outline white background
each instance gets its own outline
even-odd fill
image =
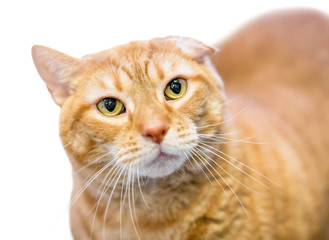
[[[329,13],[329,1],[221,1],[217,0],[183,1],[178,0],[154,1],[139,0],[131,1],[38,1],[34,0],[24,1],[0,1],[0,102],[1,106],[0,117],[0,239],[31,239],[35,240],[62,239],[71,239],[69,229],[67,205],[70,197],[71,184],[71,168],[63,150],[58,135],[58,118],[60,109],[53,102],[33,65],[30,52],[32,45],[39,44],[49,46],[76,57],[105,49],[134,40],[173,35],[189,36],[210,44],[224,38],[251,19],[272,10],[290,7],[312,7]]]

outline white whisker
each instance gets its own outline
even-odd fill
[[[256,136],[246,138],[242,139],[235,139],[231,138],[221,137],[212,136],[211,134],[207,135],[203,134],[197,134],[201,137],[200,138],[208,139],[216,141],[220,140],[224,140],[229,141],[226,143],[239,142],[245,143],[258,144],[267,144],[269,143],[259,142],[245,141],[247,140],[255,138]],[[227,142],[223,142],[221,143],[225,143]]]
[[[216,151],[233,160],[237,162],[247,168],[261,176],[268,180],[270,182],[274,184],[282,189],[282,186],[274,182],[267,177],[257,171],[245,164],[219,150],[211,146],[204,144],[202,144]],[[233,166],[244,173],[255,181],[267,188],[270,189],[270,187],[269,187],[253,177],[241,169],[237,167],[232,163],[226,159],[224,157],[220,156],[212,151],[199,145],[199,147],[201,147],[211,152],[217,156]]]
[[[110,166],[114,163],[113,162],[117,160],[117,157],[109,162],[94,174],[84,185],[75,195],[72,199],[70,204],[70,208],[72,207],[77,200],[89,185],[102,173]]]
[[[235,135],[241,132],[242,131],[233,131],[231,132],[219,133],[213,134],[209,134],[211,133],[205,134],[199,133],[199,135],[208,136],[222,136]]]
[[[127,186],[128,190],[128,203],[130,215],[133,226],[134,229],[139,240],[141,240],[139,233],[138,233],[134,218],[132,211],[131,197],[131,193],[130,193],[132,189],[131,190],[132,184],[133,179],[131,179],[131,170],[132,164],[130,164],[130,166],[128,170],[128,182]],[[136,218],[137,220],[137,215]]]
[[[139,167],[138,166],[136,172],[137,170],[137,175],[138,187],[141,195],[144,202],[148,209],[149,208],[150,208],[146,200],[142,191],[139,176],[140,178],[139,173]]]
[[[200,147],[206,150],[207,151],[208,151],[220,158],[235,168],[248,176],[263,186],[268,189],[270,189],[270,187],[269,187],[258,180],[240,168],[235,165],[234,164],[223,157],[212,151],[207,148],[204,147],[199,145],[198,147]],[[217,149],[205,144],[201,143],[199,144],[202,144],[217,151]]]
[[[211,164],[208,164],[219,176],[229,188],[234,195],[236,197],[240,204],[246,214],[247,215],[248,215],[247,211],[244,205],[240,199],[232,188],[229,184],[218,172]],[[208,170],[214,178],[215,180],[220,186],[223,190],[226,195],[226,192],[218,181],[216,177],[213,174],[207,167],[205,163],[203,163],[204,165]],[[208,162],[201,156],[203,160],[205,160],[207,164]]]
[[[96,162],[107,156],[108,156],[114,152],[113,150],[111,151],[106,153],[90,162],[82,167],[73,171],[73,174],[76,174],[89,167],[93,165],[98,164]],[[83,161],[82,159],[81,161]]]
[[[203,169],[198,163],[191,153],[189,151],[188,153],[189,155],[192,159],[197,165],[198,167],[203,173],[211,184],[213,184],[211,180],[210,180],[208,176]]]
[[[194,149],[192,149],[192,151],[195,155],[200,161],[212,176],[213,178],[218,184],[223,191],[227,198],[229,199],[229,197],[226,192],[222,185],[220,184],[218,180],[213,174],[209,168],[208,169],[207,164],[208,162]],[[202,159],[205,161],[204,163],[202,160]],[[218,175],[222,178],[220,174]],[[209,166],[211,166],[210,164]]]
[[[111,200],[113,195],[118,182],[121,176],[125,169],[125,167],[121,167],[122,169],[113,187],[108,201],[106,207],[103,220],[103,238],[105,238],[105,228],[106,224],[107,214]]]
[[[200,149],[198,149],[201,154],[206,157],[216,165],[223,171],[227,174],[233,179],[241,185],[247,189],[258,194],[262,196],[264,196],[264,195],[251,188],[250,188],[244,184],[242,183],[238,180],[232,175],[228,172],[214,160],[210,157],[204,152]]]
[[[68,143],[64,145],[63,146],[64,149],[72,144],[70,141],[69,143]]]
[[[107,178],[108,177],[108,179],[106,182],[104,186],[101,194],[97,202],[97,203],[93,219],[92,224],[90,236],[90,240],[92,240],[93,233],[95,221],[100,202],[102,198],[107,191],[117,175],[119,174],[118,168],[115,168],[113,167],[105,177],[104,180],[106,180]],[[114,171],[109,178],[108,175],[109,176],[110,174],[113,170],[114,168]],[[112,180],[113,175],[114,177]],[[115,176],[114,175],[115,173]]]
[[[121,189],[120,202],[120,240],[121,240],[123,235],[122,228],[122,210],[125,202],[127,191],[127,187],[128,186],[124,187],[125,181],[128,171],[126,171],[122,183]],[[123,194],[124,188],[125,190],[124,196]]]
[[[136,224],[138,227],[138,220],[136,210],[135,194],[135,184],[134,186],[135,180],[135,171],[133,171],[132,182],[132,199],[133,205],[134,215],[136,220]],[[137,176],[137,173],[136,174]]]
[[[237,113],[231,117],[219,123],[209,125],[198,127],[197,128],[197,129],[201,129],[215,126],[221,125],[225,123],[234,119],[235,118],[246,109],[251,105],[251,102],[249,103],[241,110]]]

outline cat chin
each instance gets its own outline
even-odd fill
[[[173,173],[181,168],[184,163],[186,159],[176,155],[173,155],[163,154],[154,159],[147,163],[142,166],[139,167],[139,175],[142,176],[154,178],[158,178],[167,176]]]

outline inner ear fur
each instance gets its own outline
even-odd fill
[[[32,47],[32,54],[33,60],[39,74],[43,80],[46,84],[49,91],[53,99],[57,105],[62,106],[65,100],[73,91],[72,80],[75,77],[81,72],[81,60],[75,58],[50,48],[44,46],[36,45]]]

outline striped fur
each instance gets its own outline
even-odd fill
[[[77,59],[45,47],[34,46],[32,52],[36,67],[51,93],[55,102],[61,106],[60,135],[73,167],[74,185],[71,206],[71,223],[74,239],[80,240],[123,239],[163,240],[264,239],[329,239],[328,230],[329,164],[327,157],[329,145],[328,128],[329,22],[327,17],[312,11],[297,11],[268,15],[251,24],[220,46],[221,52],[215,54],[215,49],[188,38],[170,37],[134,42]],[[114,117],[107,117],[97,112],[96,103],[106,96],[122,100],[127,112]],[[176,77],[187,79],[188,89],[182,98],[170,101],[164,97],[164,90],[169,82]],[[161,144],[153,141],[144,132],[162,125],[168,126]],[[210,65],[210,57],[224,80],[225,94],[222,81]]]

